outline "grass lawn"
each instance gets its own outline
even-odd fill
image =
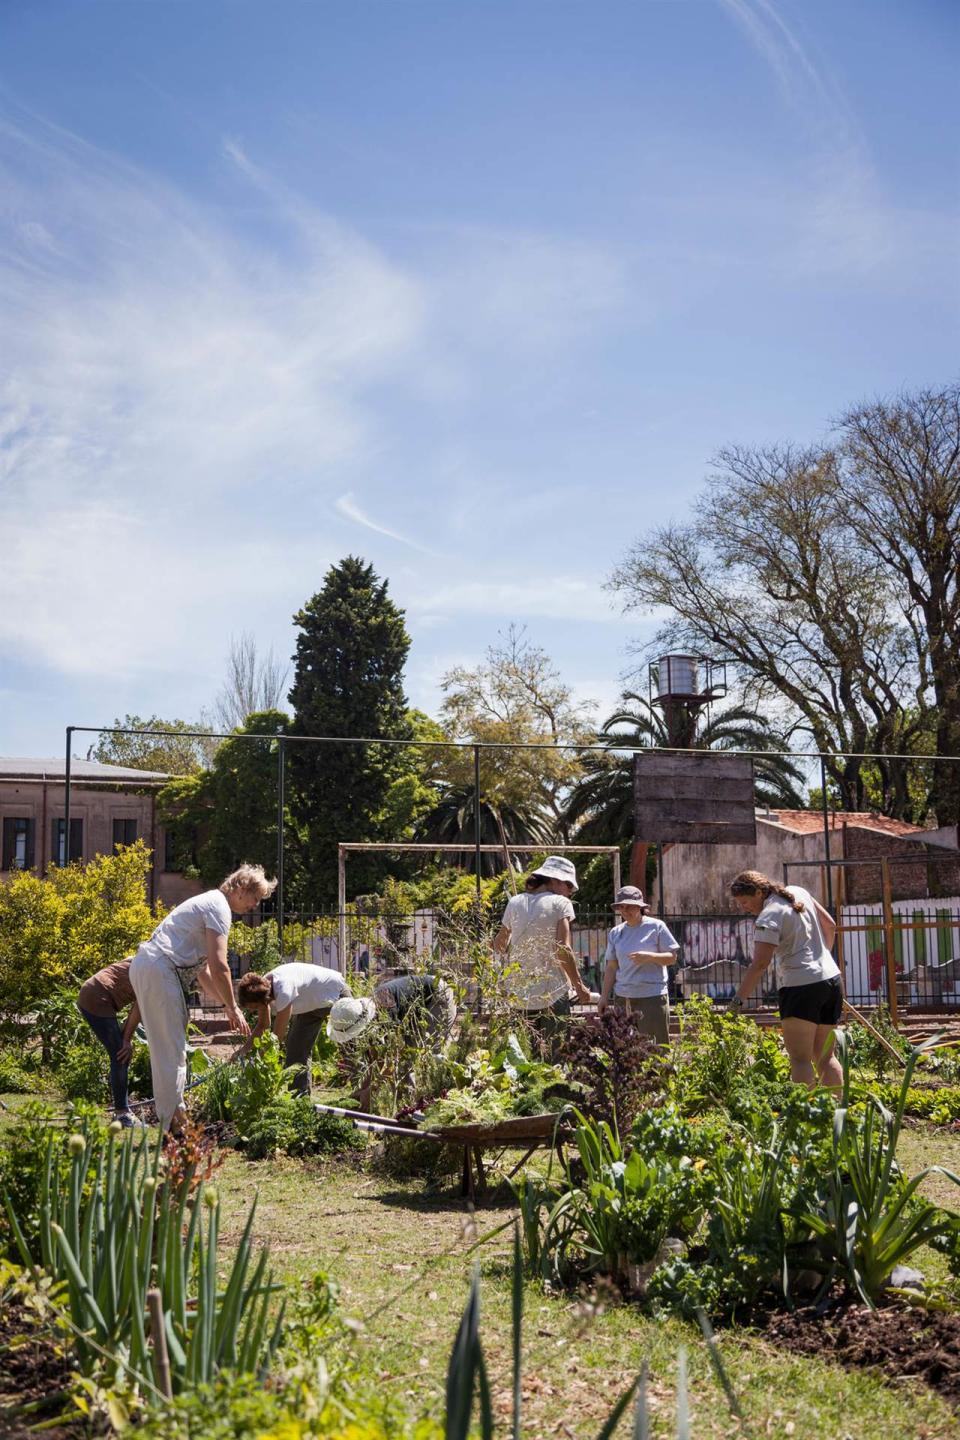
[[[344,1343],[355,1347],[357,1359],[417,1413],[441,1414],[446,1363],[474,1263],[479,1263],[482,1280],[482,1334],[503,1435],[510,1409],[510,1230],[505,1230],[468,1256],[473,1239],[495,1229],[515,1213],[507,1200],[481,1208],[472,1217],[453,1188],[440,1196],[428,1194],[417,1181],[399,1181],[374,1173],[361,1161],[303,1161],[286,1158],[252,1164],[229,1150],[215,1180],[222,1195],[224,1239],[236,1239],[250,1203],[257,1197],[256,1236],[270,1247],[277,1279],[296,1285],[322,1269],[339,1283],[341,1312],[359,1324]],[[649,1391],[654,1435],[672,1436],[678,1351],[686,1347],[693,1436],[793,1436],[800,1440],[931,1440],[960,1434],[956,1414],[916,1381],[894,1386],[875,1376],[790,1354],[743,1328],[719,1332],[720,1349],[748,1420],[744,1428],[730,1416],[698,1330],[677,1321],[656,1322],[607,1297],[546,1296],[533,1284],[527,1288],[524,1336],[524,1437],[595,1437],[615,1400],[647,1359],[652,1376]],[[918,1123],[903,1131],[900,1156],[909,1173],[936,1162],[960,1174],[960,1135]],[[937,1175],[923,1187],[932,1200],[959,1207],[960,1190]],[[945,1273],[940,1256],[922,1253],[919,1266],[932,1278]],[[1,1126],[29,1097],[5,1097],[10,1110],[0,1113]]]
[[[227,1227],[236,1234],[249,1203],[258,1195],[257,1234],[270,1244],[279,1278],[295,1282],[322,1268],[340,1283],[342,1312],[362,1324],[351,1343],[385,1385],[398,1386],[416,1412],[440,1412],[446,1363],[474,1260],[480,1260],[483,1306],[482,1332],[497,1405],[505,1421],[510,1404],[509,1230],[468,1256],[473,1223],[481,1235],[513,1216],[508,1203],[479,1209],[473,1221],[456,1194],[429,1196],[414,1182],[399,1182],[343,1165],[289,1160],[253,1165],[232,1154],[219,1174]],[[525,1298],[525,1437],[595,1436],[612,1404],[648,1358],[652,1377],[650,1392],[655,1434],[672,1435],[678,1349],[687,1348],[694,1436],[758,1435],[860,1440],[914,1440],[958,1434],[957,1416],[919,1385],[895,1387],[869,1375],[784,1353],[760,1337],[740,1329],[720,1333],[721,1350],[748,1420],[746,1431],[730,1416],[698,1331],[679,1322],[657,1323],[628,1306],[607,1301],[599,1309],[570,1296],[548,1297],[531,1285]],[[909,1164],[960,1163],[960,1140],[926,1128],[908,1133]]]

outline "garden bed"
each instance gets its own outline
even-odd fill
[[[895,1303],[874,1311],[836,1296],[827,1310],[813,1305],[770,1315],[763,1333],[778,1346],[804,1356],[828,1357],[847,1369],[868,1369],[881,1372],[889,1380],[921,1381],[956,1409],[960,1409],[960,1315]]]
[[[19,1300],[8,1297],[0,1307],[0,1437],[4,1440],[34,1440],[36,1433],[28,1427],[47,1421],[42,1434],[56,1440],[72,1440],[80,1431],[74,1423],[50,1426],[48,1421],[70,1405],[69,1391],[71,1387],[72,1363],[55,1338]]]

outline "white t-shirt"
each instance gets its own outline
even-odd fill
[[[207,957],[207,932],[223,935],[228,935],[232,921],[232,914],[228,901],[221,890],[215,889],[190,898],[174,908],[160,923],[142,949],[153,956],[167,958],[178,968],[189,968],[204,964]]]
[[[556,938],[558,922],[575,918],[574,907],[568,898],[550,891],[516,894],[507,904],[502,923],[511,933],[509,959],[520,966],[520,973],[510,979],[514,991],[526,1009],[543,1009],[574,994],[556,959]]]
[[[840,971],[823,939],[813,898],[808,891],[798,886],[787,886],[788,892],[805,903],[803,911],[796,912],[788,901],[775,894],[769,896],[755,922],[755,940],[776,945],[775,957],[779,987],[795,987],[830,979],[839,975]]]
[[[614,993],[625,998],[649,998],[668,994],[668,973],[666,967],[656,962],[637,962],[630,958],[631,952],[641,951],[672,954],[674,961],[679,951],[679,945],[665,924],[658,917],[645,917],[640,923],[632,925],[623,922],[609,931],[605,960],[617,959],[617,968]]]
[[[273,1007],[276,1012],[290,1007],[292,1016],[323,1008],[328,1008],[342,996],[350,994],[349,987],[339,972],[325,967],[303,962],[288,962],[277,967],[267,974],[267,978],[272,980],[274,992]]]

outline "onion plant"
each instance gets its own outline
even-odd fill
[[[819,1191],[818,1202],[804,1210],[799,1218],[817,1235],[833,1274],[841,1273],[871,1309],[894,1268],[907,1262],[920,1247],[947,1234],[951,1217],[917,1193],[926,1176],[939,1173],[960,1186],[960,1177],[940,1165],[929,1166],[907,1181],[895,1159],[909,1088],[919,1058],[930,1043],[910,1049],[895,1108],[892,1112],[874,1095],[868,1095],[861,1109],[851,1105],[850,1053],[844,1034],[838,1033],[837,1043],[843,1069],[843,1085],[833,1124],[831,1160]]]
[[[153,1146],[145,1134],[134,1142],[113,1125],[105,1140],[78,1133],[70,1137],[70,1168],[62,1178],[55,1162],[53,1136],[48,1140],[40,1197],[39,1254],[32,1254],[9,1196],[4,1195],[4,1207],[25,1266],[39,1266],[62,1284],[81,1369],[88,1375],[106,1353],[115,1378],[141,1378],[150,1372],[153,1356],[147,1330],[147,1291],[159,1289],[174,1392],[210,1381],[221,1367],[254,1374],[265,1368],[281,1340],[283,1314],[270,1318],[271,1286],[265,1249],[255,1257],[252,1236],[255,1205],[250,1211],[224,1284],[218,1279],[219,1199],[212,1186],[191,1190],[193,1166],[177,1186],[162,1174],[160,1141]]]

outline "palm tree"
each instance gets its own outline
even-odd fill
[[[803,783],[803,774],[796,762],[780,748],[782,743],[765,717],[741,705],[711,714],[695,736],[692,749],[745,750],[768,752],[754,757],[756,804],[803,809],[803,799],[796,787]],[[585,844],[615,843],[633,836],[633,765],[631,755],[592,751],[583,755],[583,777],[569,794],[566,810],[566,820],[574,829],[575,840]],[[644,697],[628,690],[621,697],[621,707],[603,723],[597,739],[611,747],[669,748],[671,742],[662,713]]]
[[[549,846],[554,834],[549,817],[536,806],[525,807],[502,804],[498,807],[482,796],[479,805],[481,843],[499,845],[504,854],[486,853],[481,856],[481,875],[490,876],[503,872],[506,862],[505,845]],[[463,857],[456,857],[456,863],[471,873],[474,868],[476,797],[472,785],[446,789],[437,804],[418,824],[414,837],[419,843],[463,844]]]

